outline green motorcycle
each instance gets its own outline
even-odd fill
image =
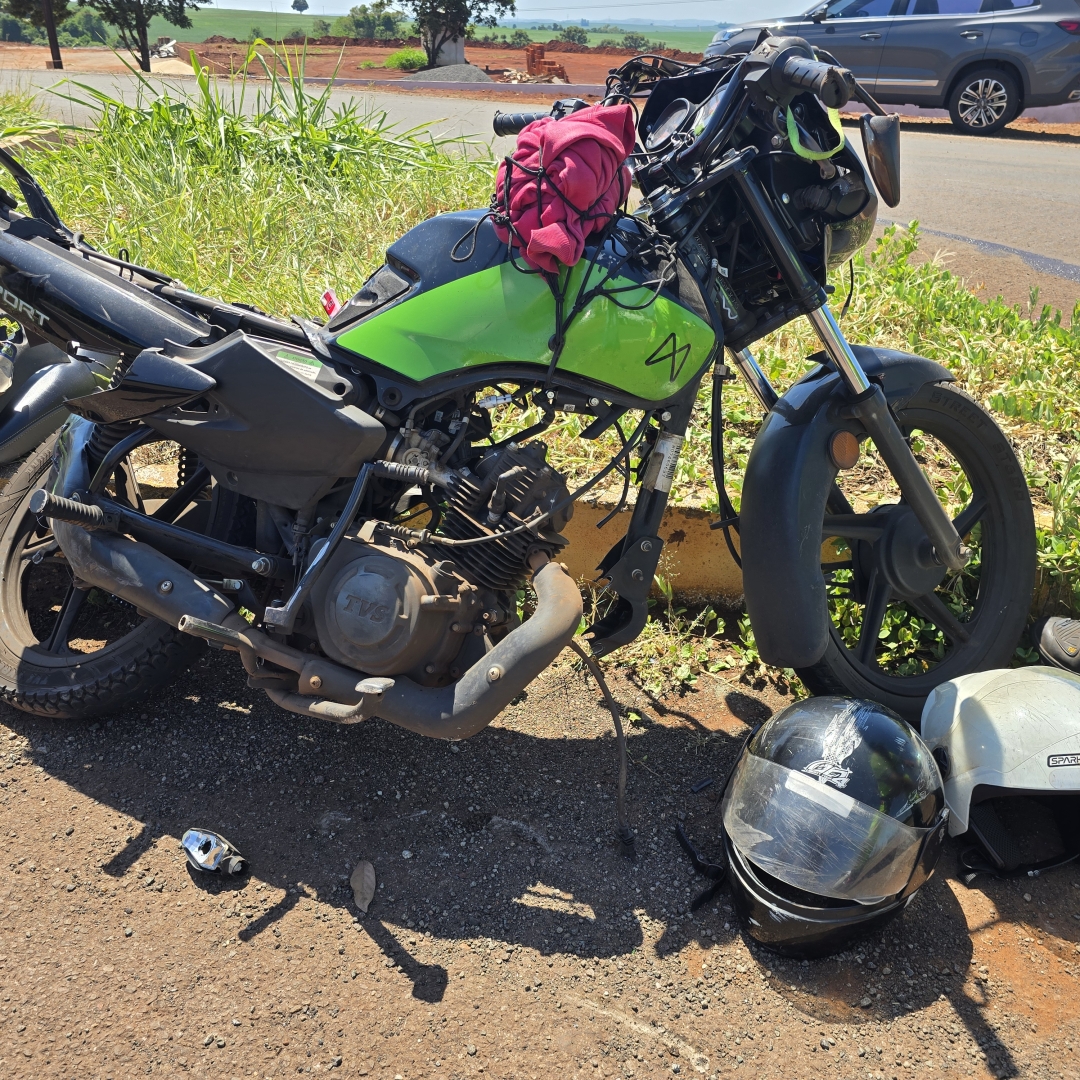
[[[178,675],[204,640],[237,652],[253,685],[293,712],[351,724],[375,715],[428,736],[463,738],[486,726],[575,636],[583,610],[580,592],[558,561],[575,500],[610,476],[639,486],[628,526],[597,569],[609,599],[585,636],[594,656],[606,655],[640,634],[664,541],[659,532],[700,383],[712,372],[712,452],[720,505],[717,535],[741,561],[747,607],[764,662],[795,669],[812,691],[874,698],[915,719],[932,687],[965,672],[1008,664],[1024,624],[1034,576],[1034,524],[1024,477],[1005,436],[938,363],[909,354],[848,344],[827,305],[827,275],[869,240],[879,198],[898,201],[898,128],[845,70],[798,39],[767,39],[748,54],[688,65],[657,57],[635,57],[610,76],[606,104],[641,104],[631,169],[644,201],[635,213],[615,213],[574,266],[553,274],[531,272],[488,210],[441,215],[411,230],[388,250],[386,262],[327,323],[279,319],[201,296],[163,275],[92,250],[65,226],[30,176],[16,175],[32,216],[0,209],[1,304],[38,315],[36,333],[79,356],[114,355],[117,369],[108,389],[70,401],[74,415],[57,441],[29,458],[0,500],[0,682],[6,702],[31,712],[77,718],[115,709]],[[738,513],[723,490],[722,385],[741,374],[766,413],[747,466]],[[542,432],[567,411],[583,416],[582,439],[614,434],[617,450],[600,472],[574,490],[549,462]],[[752,343],[804,315],[823,345],[807,374],[781,396],[753,359]],[[165,499],[146,499],[129,461],[135,448],[162,439],[181,446],[177,491]],[[844,139],[835,110],[855,96],[872,110],[861,121],[868,170]],[[492,434],[495,407],[540,417],[503,439]],[[497,116],[497,132],[516,132],[536,116]],[[523,620],[518,597],[529,581],[536,601]],[[584,102],[563,101],[552,115],[571,116]]]

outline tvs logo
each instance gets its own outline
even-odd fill
[[[670,364],[670,381],[674,382],[683,368],[691,350],[691,343],[679,346],[674,332],[671,332],[665,340],[645,361],[645,366],[652,366],[666,362]]]
[[[345,611],[368,619],[373,622],[383,622],[390,613],[390,609],[387,605],[378,603],[353,595],[349,593],[345,607]]]

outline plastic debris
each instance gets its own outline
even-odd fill
[[[247,861],[230,842],[219,834],[207,829],[191,828],[184,833],[181,842],[189,863],[196,869],[204,872],[234,875],[244,872],[247,868]]]

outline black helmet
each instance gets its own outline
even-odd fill
[[[791,705],[765,723],[750,739],[724,790],[723,821],[733,899],[749,936],[773,951],[802,958],[842,950],[851,938],[881,926],[906,905],[933,872],[944,838],[947,818],[941,778],[934,758],[913,729],[899,715],[873,702],[834,697],[816,697]]]

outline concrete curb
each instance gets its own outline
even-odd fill
[[[659,575],[667,580],[678,597],[691,602],[705,602],[730,607],[742,604],[742,573],[728,551],[722,532],[710,530],[710,524],[718,516],[699,507],[669,505],[658,532],[665,544],[658,571]],[[563,533],[570,542],[561,558],[575,578],[586,587],[597,578],[596,568],[612,545],[625,533],[632,508],[623,509],[601,530],[596,526],[614,507],[615,503],[607,498],[593,502],[581,500],[575,506],[574,516]],[[732,531],[732,539],[738,551],[738,536]]]

